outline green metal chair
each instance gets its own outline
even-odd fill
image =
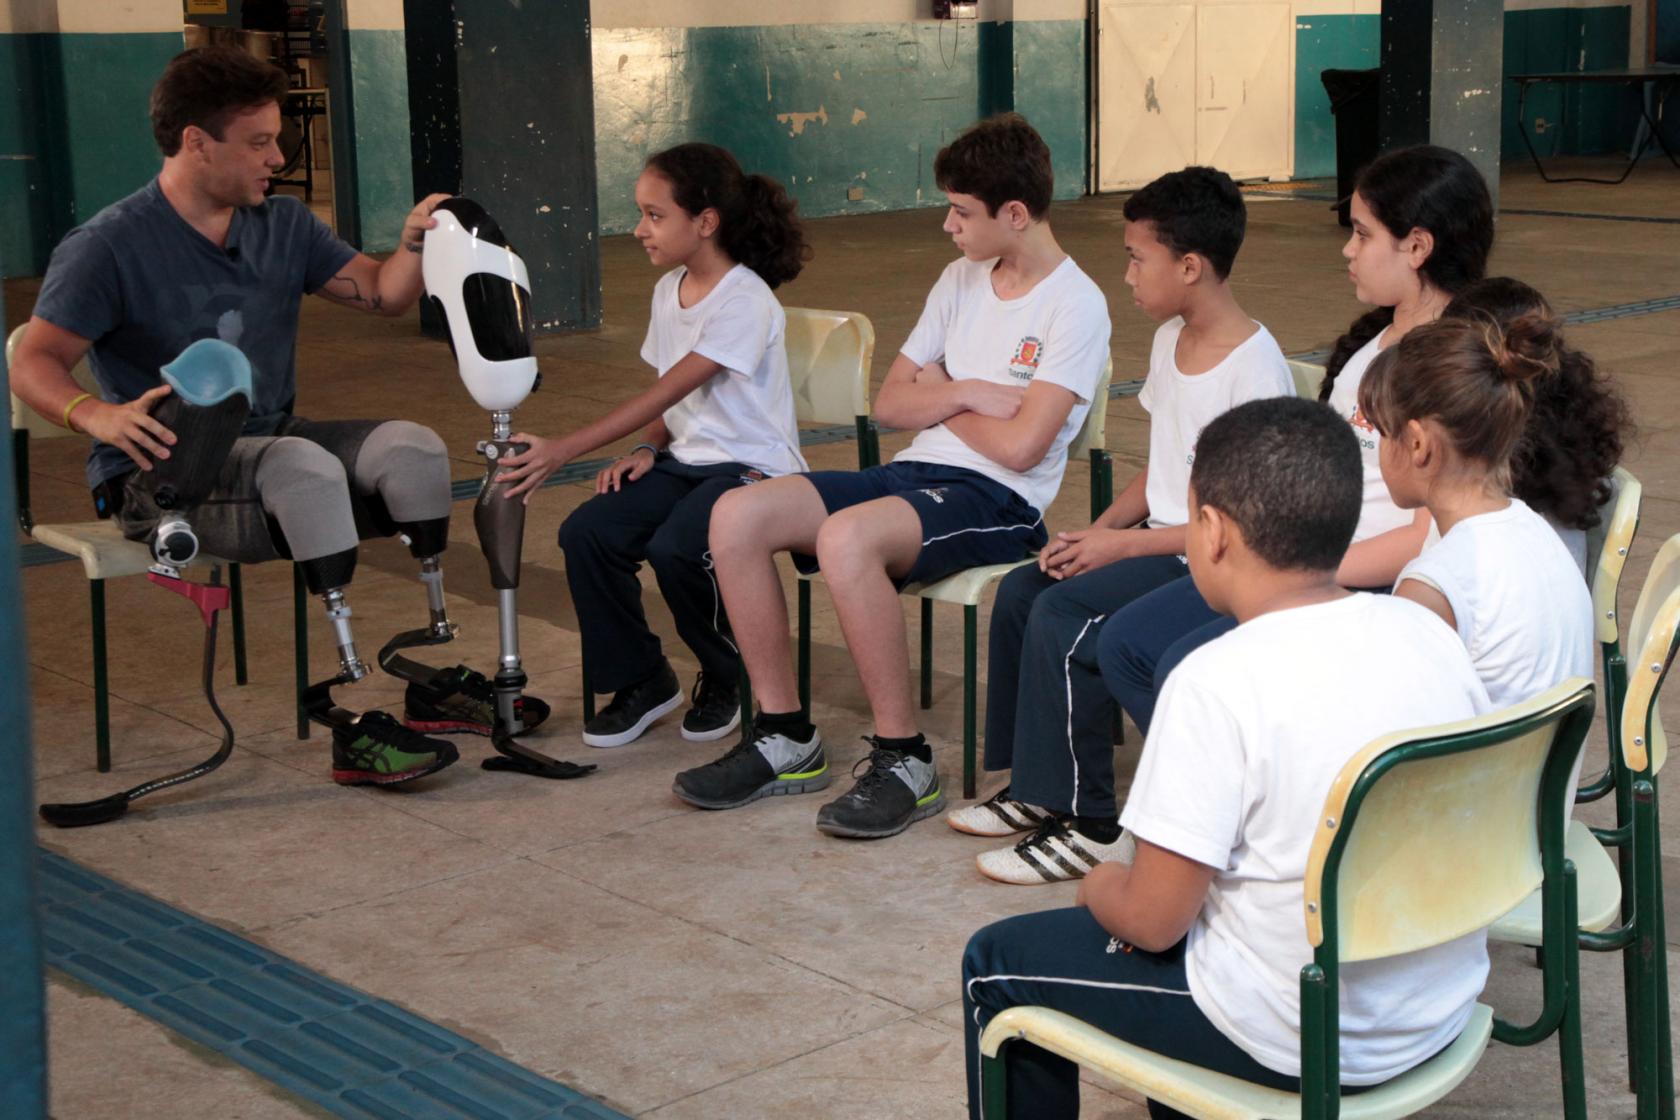
[[[1631,618],[1628,636],[1634,671],[1629,675],[1625,663],[1606,667],[1607,700],[1619,690],[1621,699],[1611,724],[1619,737],[1611,741],[1611,777],[1621,823],[1608,829],[1590,829],[1578,821],[1570,821],[1567,849],[1579,872],[1581,948],[1622,953],[1630,1084],[1638,1096],[1639,1120],[1672,1120],[1675,1112],[1656,778],[1666,758],[1666,738],[1657,704],[1662,682],[1680,644],[1680,535],[1675,535],[1658,551]],[[1491,927],[1490,938],[1538,946],[1542,941],[1537,899],[1531,897]]]
[[[13,393],[10,397],[13,458],[20,529],[36,542],[80,561],[89,584],[91,623],[91,649],[95,703],[96,765],[99,772],[108,772],[111,766],[105,580],[144,573],[154,561],[146,545],[125,539],[113,520],[37,524],[31,506],[29,455],[31,439],[49,439],[71,436],[83,437],[40,416]],[[228,567],[236,681],[241,686],[248,681],[241,565],[205,554],[198,557],[195,564]],[[78,386],[97,395],[99,388],[85,358],[70,371]],[[14,329],[6,341],[6,361],[9,369],[28,324]]]
[[[1325,800],[1306,871],[1304,890],[1305,933],[1315,959],[1301,970],[1302,1092],[1283,1093],[1155,1054],[1058,1012],[1036,1007],[1014,1007],[995,1016],[981,1036],[983,1115],[1002,1120],[1007,1113],[1004,1050],[1023,1040],[1087,1067],[1191,1116],[1224,1120],[1336,1120],[1381,1120],[1413,1114],[1446,1095],[1470,1074],[1491,1038],[1521,1046],[1559,1035],[1565,1117],[1585,1117],[1573,866],[1565,859],[1563,830],[1573,763],[1593,719],[1593,683],[1577,677],[1522,705],[1461,723],[1388,735],[1374,741],[1344,765]],[[1342,1099],[1339,1084],[1338,976],[1341,964],[1379,959],[1436,946],[1488,925],[1538,886],[1544,894],[1544,1006],[1534,1022],[1520,1027],[1496,1019],[1491,1008],[1478,1003],[1464,1032],[1443,1051],[1388,1083]]]
[[[921,599],[920,705],[924,710],[932,706],[933,649],[932,614],[934,602],[959,604],[964,609],[963,732],[964,765],[963,798],[976,796],[977,714],[978,608],[986,588],[1020,566],[1036,562],[1030,558],[1022,561],[967,569],[931,583],[906,586],[900,593]],[[1094,521],[1113,501],[1112,462],[1105,448],[1106,413],[1112,369],[1112,360],[1105,365],[1084,424],[1068,449],[1069,463],[1079,458],[1089,459],[1091,474],[1091,516]],[[820,573],[798,574],[798,683],[801,706],[810,709],[810,583],[820,578]]]
[[[856,438],[859,470],[879,463],[878,429],[870,414],[870,380],[875,340],[873,324],[863,313],[786,307],[785,342],[796,417],[800,423],[830,425],[829,430],[804,435],[801,442],[808,444]],[[584,721],[594,718],[595,699],[586,665],[582,669]],[[743,667],[740,677],[742,712],[750,715],[752,705],[750,682]],[[808,587],[800,584],[800,617],[809,619]],[[802,631],[808,646],[808,627]]]

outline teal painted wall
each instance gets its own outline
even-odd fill
[[[1335,173],[1334,119],[1319,74],[1327,68],[1358,69],[1378,64],[1381,20],[1377,15],[1316,15],[1299,17],[1296,24],[1295,174],[1299,178],[1326,177]],[[1504,13],[1503,74],[1620,68],[1627,65],[1631,9],[1626,5],[1590,8],[1545,8]],[[1531,124],[1537,114],[1553,125],[1535,141],[1541,155],[1599,153],[1616,150],[1630,141],[1637,107],[1631,93],[1621,88],[1534,86],[1525,113]],[[1527,158],[1516,122],[1516,87],[1507,81],[1503,88],[1501,157],[1509,159]]]
[[[789,187],[807,216],[937,205],[944,201],[932,180],[932,160],[938,149],[984,112],[1013,105],[1041,127],[1053,151],[1059,198],[1083,193],[1085,153],[1084,32],[1082,20],[1016,23],[1005,35],[990,25],[928,23],[690,28],[596,29],[593,42],[599,209],[603,234],[626,232],[637,220],[631,190],[647,154],[686,140],[705,140],[730,148],[748,171],[768,174]]]
[[[38,275],[43,271],[52,246],[71,227],[144,184],[162,165],[152,138],[146,107],[151,87],[167,61],[183,48],[180,33],[142,34],[29,34],[0,36],[0,89],[8,94],[0,111],[0,181],[0,253],[7,275]]]
[[[1298,17],[1296,24],[1295,111],[1295,177],[1316,178],[1336,175],[1335,119],[1319,73],[1326,69],[1367,69],[1379,64],[1380,17],[1375,15],[1315,15]]]
[[[414,205],[404,32],[400,30],[352,30],[348,32],[353,94],[357,192],[363,251],[381,252],[395,250],[404,217]]]
[[[1625,6],[1578,9],[1556,8],[1506,13],[1503,50],[1505,74],[1614,69],[1628,66],[1631,9]],[[1631,142],[1638,106],[1635,93],[1625,87],[1534,85],[1524,107],[1535,149],[1542,155],[1603,153],[1623,148]],[[1516,120],[1516,86],[1506,84],[1502,148],[1505,158],[1527,158]],[[1537,134],[1533,125],[1537,116],[1550,123],[1546,131]]]

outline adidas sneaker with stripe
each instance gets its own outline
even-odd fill
[[[1061,821],[1052,817],[1012,847],[983,853],[975,859],[980,872],[993,880],[1020,885],[1033,885],[1081,879],[1101,862],[1130,863],[1135,856],[1135,842],[1130,834],[1123,831],[1116,841],[1106,844],[1093,840],[1067,828]]]
[[[954,830],[976,836],[997,838],[1034,830],[1052,815],[1048,811],[1012,798],[1007,785],[984,801],[952,810],[946,817],[947,824]]]

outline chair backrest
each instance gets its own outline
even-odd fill
[[[1397,733],[1375,740],[1343,766],[1326,799],[1309,859],[1304,892],[1309,942],[1339,961],[1369,960],[1425,949],[1489,926],[1531,894],[1542,881],[1542,830],[1561,856],[1572,766],[1593,718],[1593,682],[1574,677],[1528,702],[1459,723]]]
[[[1071,442],[1068,451],[1068,460],[1071,465],[1076,459],[1088,457],[1089,451],[1105,449],[1107,409],[1109,401],[1109,387],[1112,379],[1113,363],[1111,356],[1106,362],[1098,385],[1094,393],[1082,427]]]
[[[870,377],[875,341],[874,327],[865,315],[855,312],[817,310],[786,307],[786,347],[797,420],[810,423],[849,424],[870,414]]]
[[[1316,400],[1326,371],[1323,365],[1290,359],[1288,365],[1294,381],[1296,394],[1300,399]]]
[[[1642,498],[1642,484],[1629,472],[1618,465],[1611,477],[1612,496],[1600,509],[1600,523],[1587,532],[1588,577],[1592,595],[1596,638],[1601,644],[1608,645],[1620,642],[1620,632],[1617,599],[1621,575],[1638,527]]]
[[[1654,559],[1630,619],[1627,634],[1627,690],[1621,713],[1621,748],[1625,765],[1636,774],[1644,772],[1649,764],[1652,775],[1659,773],[1666,759],[1666,740],[1657,703],[1661,685],[1680,645],[1680,533],[1667,540]]]
[[[14,432],[27,431],[33,439],[56,438],[81,434],[62,427],[53,420],[42,416],[22,401],[15,393],[10,394],[11,426]],[[98,395],[99,387],[85,355],[71,370],[71,376],[83,390]],[[9,371],[15,364],[14,359],[28,324],[24,323],[12,331],[6,340],[6,363]]]

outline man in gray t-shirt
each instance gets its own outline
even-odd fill
[[[422,200],[405,218],[399,251],[381,263],[339,240],[296,199],[266,195],[283,162],[277,144],[286,79],[280,70],[234,49],[208,48],[184,52],[169,64],[150,98],[153,132],[165,160],[157,178],[72,231],[57,248],[11,369],[12,389],[36,412],[94,437],[87,473],[101,516],[114,516],[130,539],[146,540],[161,515],[147,478],[155,460],[168,458],[177,439],[151,412],[168,390],[159,369],[197,339],[218,338],[239,348],[252,363],[254,388],[250,420],[192,523],[205,551],[242,563],[291,557],[340,629],[340,684],[367,673],[350,640],[345,596],[361,536],[405,534],[433,590],[434,638],[453,632],[443,613],[438,557],[446,545],[451,496],[446,446],[431,430],[406,421],[309,421],[294,415],[296,337],[301,299],[307,293],[365,311],[397,316],[411,308],[421,293],[420,251],[440,194]],[[343,784],[392,784],[436,771],[456,760],[455,747],[415,730],[490,732],[494,723],[492,686],[483,675],[459,666],[419,679],[410,676],[403,725],[382,711],[355,717],[324,702],[311,713],[333,729],[333,778]],[[69,372],[86,357],[99,384],[98,397],[83,392]],[[547,711],[540,701],[528,698],[525,724],[533,727]]]

